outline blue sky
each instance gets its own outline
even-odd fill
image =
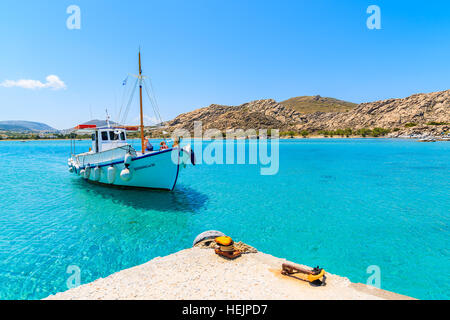
[[[1,0],[0,5],[0,83],[9,80],[37,80],[44,84],[48,75],[56,75],[66,87],[56,91],[50,87],[34,89],[0,86],[0,120],[26,120],[43,122],[60,129],[71,127],[92,118],[103,118],[107,107],[114,118],[120,108],[123,92],[122,82],[128,73],[137,73],[137,51],[140,44],[142,49],[144,73],[151,77],[163,119],[168,120],[183,112],[190,111],[213,103],[235,105],[257,99],[270,98],[280,101],[294,96],[319,94],[355,102],[362,102],[406,96],[415,93],[450,89],[450,1],[357,1],[305,1],[201,0],[181,1],[167,0],[153,1],[55,0],[39,1]],[[81,8],[81,30],[70,30],[66,28],[67,7],[74,4]],[[368,6],[375,4],[381,8],[381,30],[369,30],[366,25]],[[128,119],[130,124],[138,115],[138,104],[136,99]],[[149,116],[153,115],[148,103],[143,107]]]

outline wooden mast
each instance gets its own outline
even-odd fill
[[[140,49],[139,52],[139,79],[140,99],[140,121],[141,141],[141,151],[143,155],[145,151],[144,140],[144,130],[143,113],[142,94],[142,75],[141,64],[141,60]]]

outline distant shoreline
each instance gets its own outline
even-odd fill
[[[376,137],[366,136],[367,137],[360,136],[342,137],[340,136],[326,137],[319,135],[315,136],[306,136],[308,137],[298,136],[291,137],[285,136],[279,136],[279,140],[302,139],[334,139],[339,138],[339,139],[343,138],[347,139],[366,138],[390,138],[385,136]],[[88,138],[84,139],[68,139],[54,138],[56,139],[48,138],[43,138],[39,139],[0,139],[0,141],[16,141],[20,142],[27,141],[59,141],[70,140],[81,141],[79,140],[86,141],[92,141]],[[238,138],[238,139],[232,138],[234,139],[228,139],[224,136],[223,140],[258,140],[255,138],[248,138],[242,139]],[[164,137],[152,137],[151,140],[164,139]],[[189,139],[195,140],[199,140],[199,138],[193,137]],[[140,138],[131,138],[130,140],[140,140]],[[203,139],[206,140],[217,140],[215,139]],[[170,137],[166,137],[166,139],[171,139]]]
[[[392,139],[413,140],[417,140],[417,138],[411,138],[389,137],[385,136],[375,137],[371,137],[355,136],[347,137],[335,136],[331,137],[317,136],[311,136],[305,137],[301,136],[287,137],[283,136],[278,138],[281,140],[297,140],[320,139]],[[26,142],[31,141],[64,141],[68,140],[83,141],[91,141],[91,139],[0,139],[0,141]],[[235,139],[231,139],[223,138],[223,140],[260,140],[255,138]],[[156,137],[149,140],[158,140],[163,139],[163,137]],[[204,139],[206,141],[217,140],[219,139]],[[199,140],[199,138],[192,137],[191,140]],[[139,140],[139,138],[128,139],[133,141],[134,139]],[[170,137],[165,139],[171,139]]]
[[[347,136],[335,135],[331,136],[317,135],[309,135],[305,137],[300,135],[291,136],[284,135],[277,138],[283,140],[291,140],[298,139],[296,140],[319,139],[390,139],[413,140],[418,140],[422,138],[418,136],[388,136],[390,135],[372,136],[369,135],[365,136],[357,135]],[[82,141],[91,141],[91,139],[89,138],[69,139],[71,138],[51,138],[29,139],[7,139],[3,138],[5,139],[0,139],[0,141],[14,141],[18,142],[37,141],[63,141],[67,140]],[[222,139],[227,141],[232,140],[259,140],[259,138],[254,138],[244,137],[246,138],[235,137],[231,139],[224,137]],[[435,136],[431,136],[428,138],[432,138],[438,141],[450,141],[446,139],[442,140],[443,137]],[[164,139],[164,137],[153,137],[149,140],[159,140]],[[140,140],[140,138],[133,137],[127,140]],[[205,141],[218,140],[218,139],[213,138],[211,139],[204,139]],[[191,137],[190,140],[201,140],[195,137]],[[165,139],[171,139],[171,137],[165,137]],[[271,138],[269,135],[268,137],[269,141]]]

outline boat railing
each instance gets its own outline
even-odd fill
[[[80,154],[75,156],[76,161],[82,166],[89,164],[103,164],[115,160],[119,159],[125,156],[126,153],[130,153],[134,158],[137,154],[136,151],[130,144],[122,146],[116,148],[96,153],[86,153]]]

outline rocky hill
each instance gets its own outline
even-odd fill
[[[347,128],[357,129],[378,127],[391,129],[404,127],[407,124],[411,124],[424,125],[431,122],[442,123],[450,123],[450,90],[425,94],[416,94],[406,98],[400,99],[392,99],[360,104],[354,109],[347,112],[339,113],[334,112],[324,113],[318,112],[304,116],[297,128],[301,129],[318,130],[331,130]]]
[[[10,120],[6,121],[0,121],[0,131],[23,132],[54,132],[59,131],[56,129],[51,127],[46,124],[37,122],[26,121],[20,120]]]
[[[102,120],[95,119],[79,124],[82,125],[95,125],[98,127],[103,127],[107,126],[107,124],[106,120]],[[63,134],[67,134],[71,133],[75,131],[75,128],[74,127],[70,128],[61,130],[59,131]],[[119,125],[119,124],[111,120],[109,121],[110,125]]]
[[[94,119],[89,121],[88,121],[81,124],[82,125],[96,125],[98,127],[108,126],[106,120],[102,120]],[[110,125],[119,125],[119,124],[111,120],[109,121]]]
[[[253,101],[237,106],[213,105],[180,115],[166,124],[173,129],[182,128],[193,130],[193,121],[202,121],[204,129],[212,128],[223,130],[235,128],[248,129],[270,128],[284,130],[307,130],[311,132],[322,130],[333,130],[349,128],[353,129],[372,128],[379,127],[399,131],[399,135],[408,128],[408,124],[421,128],[430,123],[450,123],[450,90],[424,94],[417,94],[401,99],[391,99],[360,104],[353,108],[351,104],[346,105],[340,100],[328,98],[329,105],[320,107],[333,108],[332,102],[338,101],[340,110],[332,112],[323,112],[310,109],[306,111],[292,105],[292,99],[279,103],[271,99]],[[342,108],[348,108],[348,111],[343,111]],[[328,101],[322,99],[321,103]],[[317,96],[319,101],[321,96]]]
[[[275,128],[286,129],[295,126],[298,122],[300,118],[300,113],[289,107],[282,105],[271,99],[258,100],[243,104],[239,106],[227,106],[214,104],[207,107],[195,110],[191,112],[182,114],[166,124],[172,128],[183,128],[189,130],[193,130],[194,121],[202,121],[203,129],[208,129],[212,128],[221,130],[232,129],[246,129]]]
[[[303,114],[308,114],[316,112],[345,112],[354,109],[357,105],[357,104],[333,98],[326,97],[322,97],[319,95],[314,96],[303,96],[291,98],[287,100],[280,102],[280,104],[290,107]]]

